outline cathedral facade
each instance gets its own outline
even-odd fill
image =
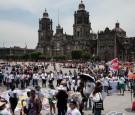
[[[71,57],[71,51],[78,49],[80,49],[84,52],[89,52],[92,56],[96,56],[97,55],[101,57],[101,59],[105,60],[109,60],[117,57],[121,60],[133,60],[134,56],[134,48],[135,38],[131,37],[132,38],[127,38],[126,36],[126,32],[122,29],[120,28],[120,24],[117,22],[114,29],[110,30],[108,27],[103,31],[98,32],[97,34],[93,32],[92,28],[91,27],[91,23],[89,17],[89,12],[85,10],[85,6],[82,1],[79,5],[78,10],[74,12],[74,14],[73,35],[69,35],[65,33],[63,33],[63,29],[60,25],[59,23],[57,27],[56,26],[56,31],[55,35],[53,32],[52,25],[53,24],[52,19],[49,18],[49,13],[45,10],[41,19],[39,19],[38,41],[37,47],[37,51],[49,56],[61,55],[66,55],[66,57],[70,59]]]

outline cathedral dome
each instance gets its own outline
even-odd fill
[[[119,25],[121,25],[117,22],[114,29],[111,31],[120,32],[126,32],[122,29],[121,29]]]
[[[49,16],[47,10],[45,8],[45,12],[43,14],[43,18],[49,18]]]
[[[81,1],[81,3],[79,5],[79,10],[85,10],[85,4],[84,6],[83,1]]]

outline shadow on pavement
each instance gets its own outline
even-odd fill
[[[125,111],[132,113],[135,113],[135,111],[132,111],[132,108],[125,108]]]

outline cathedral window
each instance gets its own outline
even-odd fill
[[[68,46],[68,50],[70,50],[70,46]]]
[[[57,45],[58,48],[60,46],[58,42]]]
[[[79,38],[79,34],[80,34],[78,30],[77,35]]]
[[[82,33],[82,28],[80,30]]]
[[[86,31],[86,38],[88,36]]]

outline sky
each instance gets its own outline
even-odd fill
[[[59,11],[59,21],[61,26],[67,34],[73,34],[74,12],[78,10],[79,2],[80,4],[81,0],[0,0],[0,47],[8,47],[19,46],[23,48],[24,48],[26,43],[28,48],[32,48],[32,49],[36,47],[38,42],[38,38],[39,18],[43,18],[43,14],[46,7],[48,14],[49,12],[49,18],[52,19],[53,23],[53,27],[54,33],[55,34],[56,27],[58,24],[58,9]],[[115,24],[117,21],[120,23],[120,27],[127,32],[127,37],[135,37],[135,0],[82,0],[85,5],[85,10],[89,12],[90,16],[90,20],[92,28],[92,30],[96,33],[103,30],[107,27],[111,29],[115,28]]]

